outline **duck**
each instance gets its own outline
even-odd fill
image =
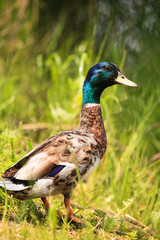
[[[132,87],[137,87],[138,85],[126,78],[115,64],[108,62],[100,62],[89,69],[83,85],[82,96],[82,101],[80,119],[80,123],[78,127],[73,130],[69,130],[58,133],[44,141],[40,144],[36,146],[16,163],[5,171],[0,181],[0,188],[1,188],[10,195],[19,200],[24,200],[28,199],[41,198],[46,208],[50,206],[46,196],[61,194],[64,196],[64,203],[66,210],[67,220],[75,222],[79,222],[79,219],[75,218],[71,209],[70,198],[71,200],[72,193],[79,180],[78,174],[82,180],[86,181],[88,176],[100,162],[103,157],[107,147],[107,138],[102,116],[100,101],[101,93],[108,87],[117,84]]]

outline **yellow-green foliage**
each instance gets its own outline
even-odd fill
[[[111,61],[118,65],[128,78],[139,84],[139,89],[129,89],[123,86],[114,86],[104,91],[101,101],[104,122],[108,138],[108,149],[101,163],[91,175],[87,183],[83,183],[75,189],[72,200],[84,208],[73,207],[74,214],[88,223],[87,227],[68,225],[65,220],[59,223],[55,213],[57,209],[65,212],[61,197],[49,198],[52,205],[48,215],[39,200],[20,202],[0,192],[0,239],[115,239],[152,239],[157,234],[158,240],[160,225],[160,200],[159,196],[160,176],[160,125],[159,121],[160,113],[159,109],[160,97],[159,91],[160,83],[159,79],[160,73],[159,63],[160,61],[158,28],[153,35],[142,32],[139,42],[143,50],[133,50],[123,40],[127,35],[116,37],[118,29],[114,27],[115,23],[113,19],[109,20],[103,36],[98,35],[99,31],[100,17],[101,8],[94,16],[94,25],[86,24],[86,28],[81,31],[66,35],[67,23],[67,12],[63,11],[58,17],[56,22],[50,23],[51,29],[37,34],[42,29],[39,25],[39,12],[45,1],[20,1],[16,0],[12,4],[7,1],[0,1],[0,45],[1,49],[0,62],[0,175],[9,167],[18,160],[36,144],[58,131],[75,128],[78,124],[81,105],[81,90],[84,79],[89,68],[98,61]],[[36,124],[44,122],[46,127],[37,131]],[[25,130],[24,123],[29,126],[34,123],[31,130]],[[88,14],[92,14],[91,4],[88,4]],[[128,214],[139,221],[128,218],[123,216]],[[141,25],[146,24],[144,18]]]

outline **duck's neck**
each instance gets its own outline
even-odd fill
[[[101,109],[100,104],[89,103],[87,104],[82,105],[81,111],[80,124],[80,128],[82,128],[86,130],[88,133],[88,131],[94,134],[94,137],[101,150],[100,155],[101,153],[101,158],[104,154],[107,146],[107,141],[106,134],[103,122]]]

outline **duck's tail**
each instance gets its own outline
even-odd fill
[[[5,191],[10,195],[14,195],[12,196],[20,200],[24,200],[28,194],[29,189],[32,187],[33,183],[30,181],[23,180],[19,180],[14,178],[8,179],[10,178],[8,178],[0,179],[0,187],[5,193]]]
[[[19,180],[12,178],[13,179],[5,178],[2,180],[0,180],[0,188],[5,189],[8,191],[20,191],[28,188],[30,186],[25,182],[27,181],[21,180]]]
[[[21,200],[37,198],[40,198],[51,195],[54,195],[54,191],[55,189],[53,185],[53,180],[51,177],[48,177],[37,180],[22,180],[14,178],[4,178],[1,180],[0,181],[0,189],[1,187],[3,191],[8,193],[9,195],[13,195],[13,197],[18,199]]]

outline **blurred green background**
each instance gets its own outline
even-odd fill
[[[94,200],[94,206],[108,207],[115,211],[124,206],[124,201],[132,201],[127,209],[128,213],[159,231],[160,227],[160,199],[159,195],[160,175],[160,69],[160,26],[160,0],[147,0],[87,1],[27,0],[6,0],[0,2],[0,129],[1,133],[0,140],[1,145],[0,156],[0,165],[2,172],[25,153],[27,144],[31,145],[41,141],[58,131],[74,128],[78,125],[81,105],[81,91],[83,82],[89,68],[101,61],[107,61],[115,63],[127,77],[139,85],[139,89],[132,89],[121,86],[116,86],[109,88],[103,93],[101,101],[104,122],[108,137],[108,150],[101,164],[93,173],[89,179],[86,191],[95,190],[93,194],[100,194],[99,198]],[[47,130],[37,135],[35,131],[27,133],[23,131],[23,124],[42,123],[47,124]],[[8,156],[13,156],[13,148],[9,147],[11,138],[14,143],[15,159]],[[78,198],[75,189],[74,197]]]

